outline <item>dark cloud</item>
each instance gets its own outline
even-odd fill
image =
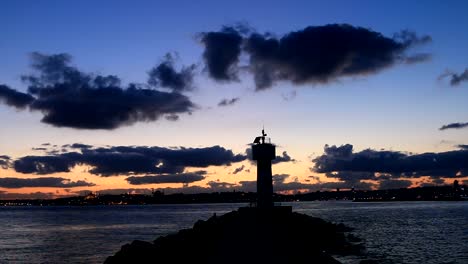
[[[134,176],[126,178],[126,181],[133,185],[151,184],[174,183],[191,183],[203,180],[205,177],[206,171],[198,171],[196,172],[181,173],[173,174],[158,175],[150,176]]]
[[[175,121],[179,120],[179,116],[175,114],[169,114],[171,115],[166,115],[166,116],[165,118],[170,121]]]
[[[330,176],[345,180],[349,180],[353,178],[357,180],[366,179],[379,179],[376,174],[383,174],[384,176],[378,175],[381,179],[398,178],[416,178],[424,176],[429,176],[434,178],[447,177],[461,177],[468,176],[468,150],[459,150],[436,153],[410,154],[396,151],[378,150],[367,149],[359,152],[353,152],[353,146],[348,144],[338,147],[325,145],[324,154],[312,160],[315,163],[313,171],[321,173],[326,173]]]
[[[239,57],[241,53],[242,33],[232,27],[223,27],[221,31],[215,32],[205,32],[200,34],[202,44],[206,47],[203,53],[203,57],[206,64],[206,68],[210,76],[217,81],[229,81],[238,80],[238,67]]]
[[[32,150],[39,151],[43,151],[47,150],[47,148],[41,147],[36,147],[32,148]]]
[[[44,187],[67,188],[88,186],[95,186],[95,184],[80,180],[75,182],[68,179],[56,177],[29,178],[10,178],[0,178],[0,187],[5,188],[13,188],[36,187]]]
[[[363,180],[377,180],[377,177],[376,177],[374,172],[370,172],[352,171],[340,171],[336,172],[330,172],[326,173],[326,176],[330,178],[336,178],[342,181],[349,182],[353,182]]]
[[[23,199],[50,199],[55,198],[55,194],[53,193],[36,192],[32,193],[12,193],[1,191],[0,192],[0,199],[3,200]]]
[[[14,90],[2,88],[0,92],[0,97],[8,104],[13,104],[17,107],[24,107],[28,105],[30,110],[42,112],[44,116],[41,121],[58,127],[68,127],[80,129],[114,129],[126,125],[130,125],[137,122],[154,121],[164,116],[185,113],[190,113],[196,108],[188,97],[177,92],[165,92],[146,88],[142,85],[131,84],[126,87],[121,85],[121,80],[116,76],[111,75],[105,76],[85,73],[70,65],[71,57],[67,54],[46,55],[39,53],[32,53],[32,66],[36,74],[26,75],[21,78],[28,86],[28,94],[23,94]]]
[[[175,188],[174,187],[160,188],[156,189],[156,190],[164,192],[165,194],[180,193],[194,194],[201,193],[224,192],[230,192],[234,190],[240,190],[235,187],[240,187],[235,184],[228,183],[224,182],[219,182],[211,181],[207,183],[208,187],[199,186],[195,185],[179,187]]]
[[[232,174],[236,174],[242,172],[244,170],[245,166],[243,165],[239,167],[234,170]]]
[[[283,162],[295,162],[295,159],[293,159],[288,155],[286,151],[283,151],[282,154],[282,156],[276,156],[274,160],[272,160],[272,164],[277,164]]]
[[[148,82],[151,86],[168,88],[174,91],[178,92],[189,91],[193,89],[193,80],[195,65],[184,67],[178,72],[176,70],[174,66],[175,62],[173,56],[170,54],[166,54],[164,60],[157,66],[150,70]]]
[[[460,129],[468,127],[468,122],[466,123],[452,123],[445,125],[443,125],[443,126],[439,128],[439,130],[454,129]]]
[[[77,165],[81,162],[81,155],[78,153],[65,153],[52,156],[53,155],[45,156],[25,156],[18,159],[13,162],[13,168],[18,172],[23,173],[27,173],[42,174],[40,175],[62,172],[70,172],[70,169]]]
[[[466,68],[462,73],[458,74],[454,72],[450,71],[448,71],[445,73],[439,76],[439,80],[446,78],[450,78],[450,85],[452,86],[456,86],[460,84],[461,82],[468,81],[468,68]]]
[[[23,109],[30,105],[34,100],[34,97],[30,95],[25,93],[19,92],[5,85],[0,85],[0,102],[6,103],[5,104],[19,109]]]
[[[437,184],[437,183],[433,181],[431,182],[419,182],[418,185],[420,187],[434,187],[442,184]],[[443,180],[442,181],[443,183]]]
[[[77,153],[57,153],[55,154],[50,154],[47,156],[25,156],[18,159],[14,161],[13,166],[16,172],[28,174],[36,174],[43,175],[64,172],[70,172],[70,170],[81,162],[81,154]]]
[[[386,189],[394,189],[407,188],[411,186],[412,184],[412,182],[408,180],[396,180],[392,179],[390,180],[385,180],[379,181],[379,189],[383,190]]]
[[[216,192],[223,192],[230,191],[234,190],[237,185],[232,183],[222,182],[215,181],[211,181],[207,183],[210,189]]]
[[[93,147],[94,146],[90,145],[79,143],[75,143],[68,146],[71,148],[76,149],[88,149]],[[64,146],[66,146],[65,144]]]
[[[218,106],[228,106],[233,105],[239,101],[241,99],[238,97],[234,97],[236,98],[229,99],[225,99],[221,100],[218,104]]]
[[[246,156],[238,154],[236,156],[232,151],[219,146],[200,148],[173,148],[134,146],[121,146],[94,148],[85,145],[76,152],[69,152],[53,154],[46,156],[27,156],[19,158],[14,161],[14,169],[18,172],[24,173],[47,174],[61,172],[68,172],[77,165],[87,165],[91,167],[90,173],[103,176],[124,175],[149,174],[169,174],[180,173],[184,171],[186,167],[191,167],[204,168],[210,166],[216,166],[227,165],[245,160]]]
[[[427,35],[421,37],[416,34],[415,32],[408,30],[403,30],[399,32],[394,34],[393,39],[405,47],[412,47],[425,44],[432,41],[431,37]]]
[[[237,80],[237,74],[240,68],[238,64],[242,51],[250,58],[247,67],[253,74],[257,90],[270,88],[276,81],[290,81],[295,84],[318,83],[325,83],[339,79],[340,77],[364,75],[378,72],[397,63],[414,63],[428,60],[431,55],[426,53],[408,54],[408,49],[431,41],[431,37],[427,36],[418,37],[414,32],[404,30],[390,38],[369,29],[345,24],[331,24],[322,26],[310,26],[300,30],[291,32],[279,38],[270,33],[262,34],[245,31],[241,32],[233,28],[225,28],[217,32],[202,33],[202,41],[205,45],[204,58],[211,76],[217,80]]]
[[[432,183],[436,184],[437,185],[444,184],[445,182],[445,180],[443,179],[437,178],[439,179],[432,179]]]
[[[275,174],[271,176],[273,177],[272,178],[273,184],[275,184],[284,183],[287,178],[289,178],[290,175],[288,174]]]
[[[11,165],[11,158],[8,156],[4,155],[0,155],[0,168],[4,169],[8,169]]]

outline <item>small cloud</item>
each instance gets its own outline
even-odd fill
[[[444,125],[438,129],[440,130],[443,131],[441,130],[454,129],[460,129],[468,127],[468,122],[466,123],[452,123],[445,125]]]
[[[218,105],[219,106],[223,107],[224,106],[228,106],[233,105],[239,101],[241,99],[238,97],[230,99],[224,99],[219,102]]]
[[[449,78],[450,80],[450,85],[452,86],[456,86],[460,84],[461,82],[468,81],[468,68],[467,68],[461,73],[459,73],[459,74],[449,70],[442,74],[438,77],[438,80],[443,80],[441,79]]]
[[[170,114],[172,115],[166,115],[165,118],[169,121],[175,121],[179,120],[179,116],[175,114]]]
[[[276,156],[276,157],[273,161],[272,159],[272,164],[277,164],[283,162],[295,162],[296,160],[292,158],[288,155],[286,151],[283,151],[282,156]]]
[[[290,101],[294,99],[297,95],[297,91],[294,90],[288,93],[285,93],[281,94],[281,98],[282,97],[284,101]]]
[[[243,164],[241,167],[236,168],[233,172],[233,174],[235,174],[239,173],[243,171],[245,167]]]

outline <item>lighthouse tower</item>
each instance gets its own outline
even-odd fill
[[[275,150],[275,145],[271,144],[270,139],[266,137],[267,135],[262,128],[262,136],[256,137],[253,143],[252,148],[252,152],[253,160],[257,160],[257,208],[269,208],[273,207],[273,201],[272,194],[273,196],[272,174],[271,161],[276,157]]]

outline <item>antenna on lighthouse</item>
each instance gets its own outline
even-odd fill
[[[268,135],[264,132],[264,124],[262,127],[262,136],[264,137]]]

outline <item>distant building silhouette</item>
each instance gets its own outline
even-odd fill
[[[257,207],[262,208],[266,208],[273,207],[273,195],[272,172],[272,165],[271,161],[276,157],[275,151],[275,147],[266,136],[267,136],[262,128],[262,136],[256,137],[253,143],[252,148],[252,152],[253,160],[257,160]]]

